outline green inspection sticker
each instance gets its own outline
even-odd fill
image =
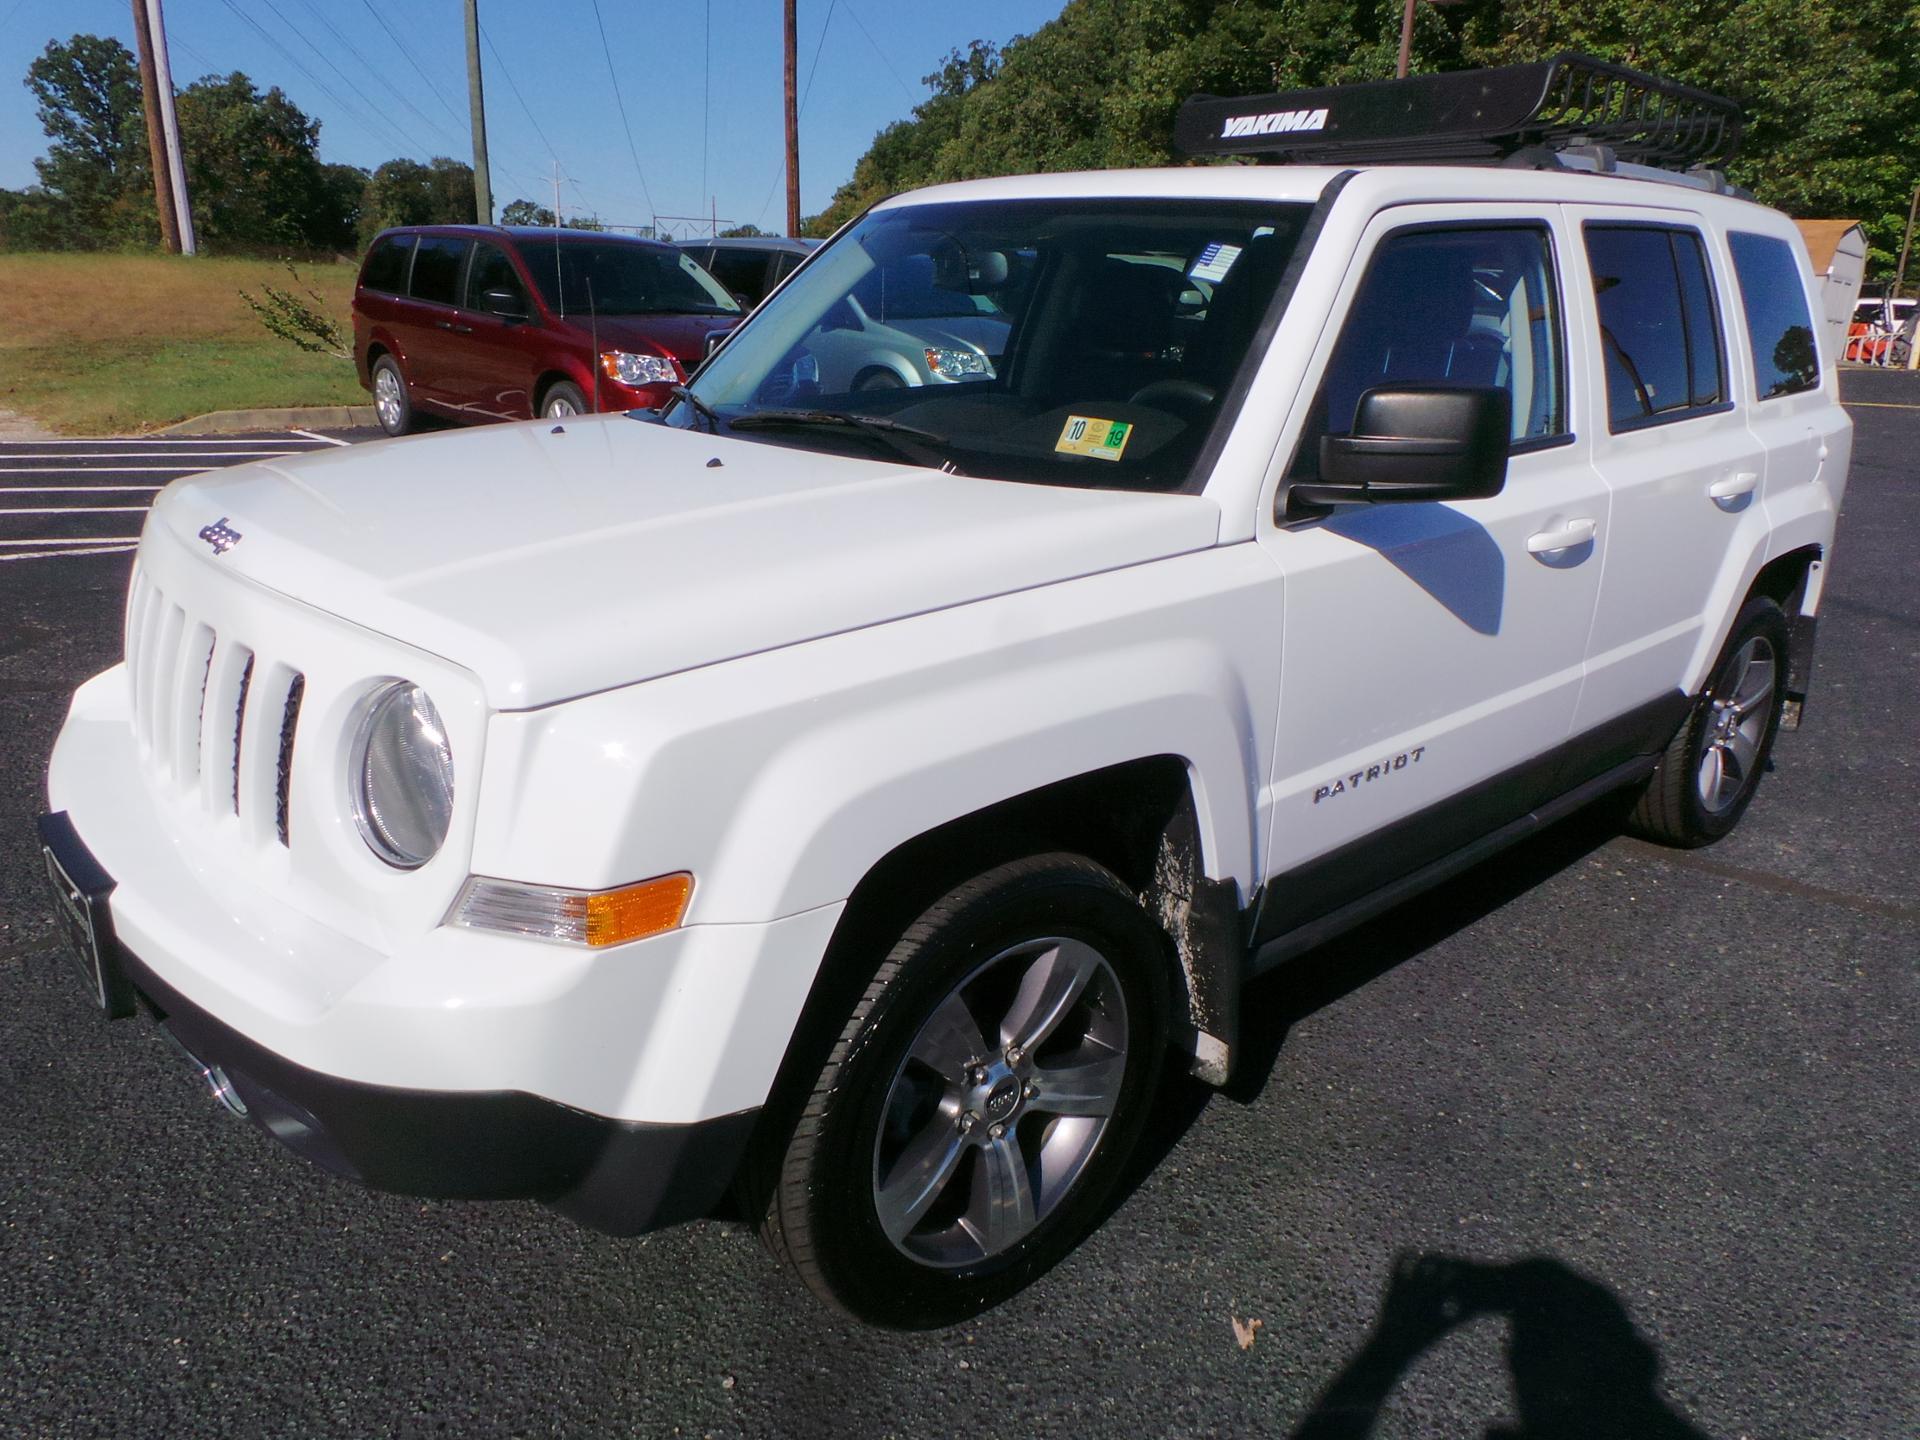
[[[1069,417],[1055,446],[1057,452],[1115,461],[1121,459],[1132,430],[1130,423],[1074,415]]]

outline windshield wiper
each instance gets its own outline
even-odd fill
[[[727,422],[730,430],[783,427],[829,427],[851,429],[876,439],[914,463],[957,475],[965,474],[952,461],[926,447],[949,444],[949,437],[917,427],[884,418],[831,410],[769,410],[741,416]]]
[[[717,412],[684,384],[679,384],[672,387],[670,395],[686,404],[707,421],[707,427],[710,433],[718,433],[720,426],[720,418]]]

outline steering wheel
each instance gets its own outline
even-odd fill
[[[1213,406],[1217,397],[1216,389],[1202,382],[1184,378],[1170,378],[1153,381],[1130,395],[1129,404],[1157,408],[1188,417],[1198,416]]]

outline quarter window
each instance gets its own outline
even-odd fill
[[[1773,237],[1731,231],[1728,236],[1753,355],[1756,395],[1762,400],[1814,389],[1819,385],[1819,367],[1813,330],[1799,265],[1788,243]]]
[[[1492,386],[1507,390],[1512,400],[1512,438],[1516,443],[1557,438],[1566,434],[1562,330],[1550,235],[1541,227],[1519,224],[1478,228],[1409,230],[1389,236],[1380,244],[1353,304],[1329,365],[1316,410],[1316,421],[1297,453],[1295,476],[1317,473],[1319,435],[1350,434],[1359,400],[1368,390],[1388,386]]]
[[[1598,308],[1611,428],[1616,431],[1676,419],[1720,407],[1727,401],[1723,343],[1703,241],[1697,232],[1672,227],[1604,225],[1586,226],[1585,241]]]
[[[469,243],[457,238],[428,236],[420,238],[412,271],[410,292],[413,298],[451,306],[457,303],[461,264]]]
[[[386,236],[377,242],[368,256],[363,270],[361,282],[365,289],[392,294],[400,294],[406,291],[409,261],[414,245],[414,235]]]

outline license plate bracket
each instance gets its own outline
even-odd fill
[[[90,992],[109,1020],[135,1014],[134,989],[117,961],[118,950],[108,900],[115,884],[86,848],[64,812],[40,817],[39,826],[44,868],[64,938]]]

